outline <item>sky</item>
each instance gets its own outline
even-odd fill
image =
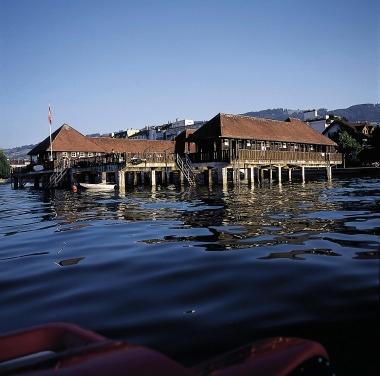
[[[240,113],[278,107],[296,109],[321,108],[342,108],[355,104],[380,102],[380,2],[376,0],[235,0],[227,1],[193,0],[157,1],[135,0],[0,0],[0,149],[40,142],[50,133],[46,114],[50,103],[53,111],[53,130],[66,122],[82,133],[102,133],[163,123],[178,119],[208,120],[219,112]]]

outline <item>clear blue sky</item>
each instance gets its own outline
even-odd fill
[[[132,127],[140,128],[148,124],[157,124],[178,118],[208,119],[220,112],[238,113],[275,107],[298,108],[326,107],[332,109],[360,103],[379,103],[380,18],[380,2],[376,0],[293,0],[201,1],[53,0],[0,0],[0,147],[4,148],[38,142],[48,135],[47,108],[51,102],[54,115],[54,130],[65,121],[83,133],[106,132]]]

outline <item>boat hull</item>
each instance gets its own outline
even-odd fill
[[[98,184],[84,183],[80,183],[80,187],[81,187],[88,190],[95,190],[110,191],[114,191],[115,189],[115,185],[113,184],[101,184],[103,183]]]

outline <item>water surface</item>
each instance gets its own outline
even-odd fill
[[[70,321],[114,338],[121,338],[157,349],[186,364],[191,365],[222,352],[266,336],[281,335],[303,336],[321,341],[343,369],[353,362],[353,354],[367,361],[365,372],[373,372],[377,366],[368,363],[374,359],[369,341],[378,341],[380,222],[380,178],[360,178],[325,182],[297,183],[251,188],[247,186],[231,187],[227,190],[199,188],[181,191],[162,188],[152,192],[148,189],[137,189],[122,196],[112,193],[73,193],[60,190],[50,193],[34,190],[12,190],[9,185],[0,185],[0,332],[53,321]]]

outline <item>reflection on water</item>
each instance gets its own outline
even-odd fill
[[[310,250],[297,250],[285,252],[271,253],[267,256],[264,257],[260,257],[260,259],[271,259],[286,258],[296,260],[305,260],[305,257],[302,257],[302,255],[315,255],[322,256],[320,255],[331,256],[341,256],[341,255],[335,252],[334,252],[330,249],[314,249]]]
[[[280,334],[307,336],[324,342],[338,360],[352,343],[375,335],[372,327],[379,309],[380,179],[364,179],[339,180],[332,183],[285,184],[252,188],[243,185],[225,190],[214,187],[213,192],[204,188],[181,190],[168,189],[138,190],[125,194],[57,191],[53,193],[30,190],[11,190],[9,186],[0,186],[0,332],[50,321],[71,321],[117,338],[123,338],[153,347],[190,364],[264,336]]]
[[[356,256],[352,257],[355,259],[360,259],[364,260],[373,259],[380,259],[380,251],[370,251],[366,252],[356,252]]]

